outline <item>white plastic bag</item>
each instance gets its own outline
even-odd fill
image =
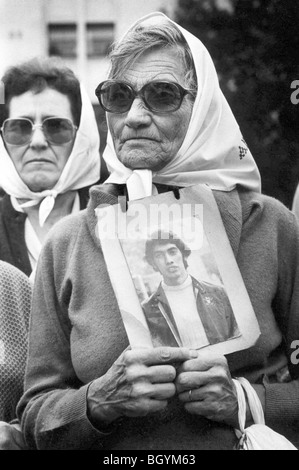
[[[293,444],[282,435],[272,430],[272,429],[265,425],[264,414],[260,401],[257,394],[252,386],[244,377],[241,378],[233,379],[237,391],[239,410],[238,414],[239,422],[239,429],[234,429],[239,441],[237,448],[239,450],[298,450]],[[246,400],[244,391],[245,389],[247,397],[253,420],[255,424],[245,428],[246,416]]]

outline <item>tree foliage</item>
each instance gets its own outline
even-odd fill
[[[294,80],[299,80],[298,54],[299,48],[298,26],[299,22],[299,2],[295,0],[179,0],[176,21],[202,40],[213,58],[219,77],[221,87],[234,112],[245,138],[257,162],[262,176],[263,192],[279,199],[289,206],[299,177],[299,106],[291,103],[291,85]]]

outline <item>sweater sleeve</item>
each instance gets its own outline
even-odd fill
[[[0,420],[8,422],[15,419],[15,409],[18,401],[22,394],[27,351],[27,342],[29,318],[31,299],[31,285],[26,275],[13,266],[0,260]]]
[[[72,364],[70,348],[70,338],[71,327],[67,311],[67,306],[63,302],[61,291],[64,280],[66,259],[70,254],[71,247],[65,235],[63,242],[59,241],[59,250],[56,245],[54,250],[55,237],[49,237],[42,250],[38,264],[33,295],[32,308],[29,335],[29,352],[25,380],[25,392],[18,405],[17,414],[22,424],[22,428],[27,446],[32,449],[89,449],[96,440],[99,444],[105,435],[94,428],[87,417],[86,402],[86,396],[89,384],[83,384],[77,377]],[[60,256],[54,257],[53,252],[59,252]]]
[[[299,342],[299,232],[297,223],[295,217],[288,211],[284,210],[278,222],[278,237],[277,241],[278,259],[278,282],[276,295],[273,304],[273,310],[278,324],[282,332],[284,344],[287,352],[288,364],[292,380],[287,383],[272,383],[266,380],[264,381],[266,397],[266,411],[265,409],[266,422],[269,426],[279,431],[288,431],[292,428],[298,431],[299,415],[299,355],[294,348],[298,348]]]

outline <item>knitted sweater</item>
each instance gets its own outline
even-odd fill
[[[7,263],[0,261],[0,420],[9,422],[17,416],[15,411],[17,403],[21,396],[23,391],[23,384],[27,351],[27,341],[31,296],[31,285],[27,277],[21,272],[14,267]]]
[[[25,222],[27,215],[17,211],[13,208],[9,195],[5,194],[3,198],[0,199],[0,260],[7,262],[15,266],[29,276],[32,271],[25,240]],[[85,209],[89,198],[89,187],[78,189],[80,201],[80,209]]]
[[[128,345],[128,341],[97,237],[94,209],[100,204],[114,204],[118,201],[114,195],[102,193],[100,186],[91,189],[91,199],[87,209],[74,216],[69,216],[57,224],[45,243],[39,262],[34,290],[28,366],[25,383],[25,392],[18,406],[18,417],[22,419],[22,426],[27,444],[31,448],[49,449],[232,449],[235,443],[233,428],[186,413],[183,406],[175,396],[165,411],[139,418],[123,418],[117,421],[111,433],[104,434],[93,427],[86,414],[86,395],[90,382],[106,373],[116,359]],[[254,382],[264,382],[266,391],[266,423],[290,437],[293,430],[298,434],[299,408],[299,366],[289,363],[293,381],[286,383],[278,383],[275,374],[291,357],[293,340],[299,339],[299,326],[298,229],[293,215],[278,201],[262,195],[234,190],[230,192],[213,191],[225,228],[250,297],[260,326],[261,336],[253,347],[227,356],[232,374],[245,376]]]

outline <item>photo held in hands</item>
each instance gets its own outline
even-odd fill
[[[157,347],[161,346],[186,347],[193,349],[210,348],[223,354],[246,348],[255,343],[259,336],[259,330],[251,304],[225,232],[218,209],[210,195],[210,190],[202,184],[179,191],[176,195],[171,191],[160,195],[129,202],[127,209],[123,206],[122,201],[117,205],[95,209],[98,219],[97,234],[100,239],[110,279],[118,301],[123,321],[132,347]]]

